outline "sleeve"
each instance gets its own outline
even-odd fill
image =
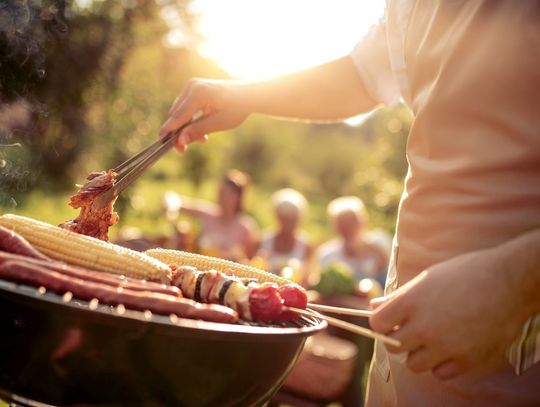
[[[391,65],[389,48],[387,38],[386,22],[383,17],[377,25],[372,26],[368,32],[364,37],[354,48],[351,54],[354,64],[360,75],[369,94],[373,100],[389,105],[399,102],[400,98],[400,89]]]

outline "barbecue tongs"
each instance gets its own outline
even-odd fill
[[[125,189],[130,185],[152,165],[175,145],[177,137],[185,127],[197,120],[203,115],[197,113],[193,119],[176,130],[159,139],[131,157],[113,169],[111,170],[117,174],[113,185],[108,189],[99,194],[95,200],[93,206],[99,208],[104,206],[113,200]]]

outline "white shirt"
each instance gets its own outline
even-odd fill
[[[465,1],[389,0],[385,16],[354,49],[351,55],[368,92],[373,99],[381,103],[392,104],[404,99],[415,115],[407,146],[409,169],[399,210],[395,242],[387,283],[387,290],[392,291],[432,265],[464,253],[496,246],[532,229],[540,227],[540,90],[540,25],[538,19],[538,3],[533,1],[501,2],[474,0]],[[540,361],[540,351],[532,352],[514,357],[535,362]]]

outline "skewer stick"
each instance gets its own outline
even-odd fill
[[[338,314],[348,315],[362,317],[369,317],[373,314],[371,310],[356,309],[330,306],[318,304],[308,303],[309,308],[322,312],[326,312]]]
[[[354,333],[360,335],[374,339],[377,339],[386,344],[396,347],[400,347],[401,343],[399,340],[373,331],[369,329],[356,325],[331,317],[314,312],[289,306],[283,306],[284,309],[295,312],[301,315],[323,319],[329,324]]]

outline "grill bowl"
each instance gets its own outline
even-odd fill
[[[0,391],[4,398],[32,405],[32,400],[52,405],[207,406],[256,406],[264,404],[276,392],[295,362],[307,337],[325,328],[327,323],[316,318],[302,318],[296,325],[270,326],[234,325],[165,317],[99,305],[95,308],[85,301],[71,300],[55,294],[39,292],[36,288],[0,281],[0,365]]]

